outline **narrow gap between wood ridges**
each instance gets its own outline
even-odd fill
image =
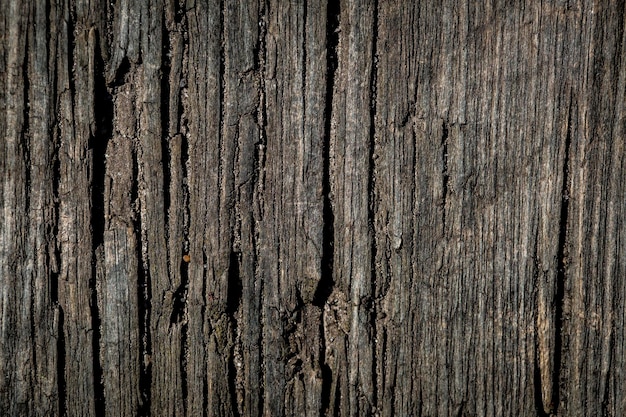
[[[543,384],[541,376],[541,369],[539,361],[539,350],[538,329],[535,321],[534,343],[533,370],[534,404],[537,417],[549,417],[549,413],[546,413],[543,401]],[[539,280],[539,267],[537,250],[538,242],[538,231],[535,229],[535,242],[533,254],[534,263],[533,274],[533,299],[537,300],[538,296]]]
[[[150,391],[151,369],[146,360],[151,351],[151,344],[149,328],[150,306],[150,283],[149,262],[144,253],[145,241],[146,237],[143,229],[141,211],[141,199],[139,195],[139,182],[144,181],[140,166],[142,155],[139,142],[134,140],[132,154],[132,183],[130,197],[135,210],[133,214],[133,231],[135,238],[135,255],[138,261],[137,268],[137,307],[139,331],[139,346],[138,357],[140,362],[139,389],[140,401],[137,412],[137,416],[148,416],[150,412]]]
[[[269,6],[266,0],[260,2],[259,15],[259,30],[255,55],[255,67],[259,74],[260,83],[259,88],[259,105],[255,114],[256,121],[260,130],[259,141],[255,147],[254,154],[254,185],[256,189],[253,193],[253,213],[252,229],[254,261],[254,278],[259,284],[259,302],[263,299],[265,289],[263,280],[261,277],[258,252],[259,230],[256,223],[262,221],[265,166],[267,143],[267,135],[266,128],[267,122],[266,89],[267,37],[267,10]],[[258,303],[259,315],[258,345],[259,381],[264,381],[265,377],[264,356],[263,348],[264,342],[264,308]],[[265,384],[260,382],[257,403],[260,416],[264,414],[265,396]]]
[[[563,178],[561,196],[561,208],[559,220],[559,230],[557,260],[557,276],[555,300],[555,339],[554,374],[552,380],[552,388],[553,414],[557,415],[560,399],[560,384],[562,361],[563,342],[562,337],[563,315],[563,308],[565,296],[565,284],[568,252],[567,245],[567,236],[569,208],[570,156],[572,125],[573,97],[572,91],[570,91],[568,115],[567,118],[567,129],[564,147]]]
[[[324,113],[325,121],[323,150],[322,148],[323,166],[322,191],[323,195],[323,242],[321,261],[321,277],[313,297],[313,305],[323,308],[334,288],[333,272],[334,250],[334,215],[331,196],[331,166],[330,155],[332,127],[333,99],[335,76],[338,65],[337,49],[339,42],[340,10],[340,1],[333,1],[328,3],[327,14],[327,26],[326,31],[327,53],[326,100]]]
[[[55,99],[54,108],[54,126],[49,137],[53,137],[52,174],[53,226],[52,232],[51,247],[52,257],[51,261],[52,267],[50,285],[50,300],[53,307],[55,308],[57,316],[56,320],[57,330],[56,328],[57,340],[56,346],[57,352],[57,378],[58,400],[58,415],[64,417],[67,412],[67,389],[65,373],[66,361],[66,349],[64,329],[64,311],[59,302],[58,288],[59,284],[61,265],[61,257],[59,237],[60,205],[59,189],[61,176],[60,161],[61,132],[57,101]],[[55,80],[52,91],[55,98],[58,94],[56,80]]]
[[[162,20],[162,25],[161,76],[161,98],[160,103],[161,125],[161,155],[163,171],[163,188],[165,229],[165,241],[169,243],[169,223],[168,219],[171,202],[170,188],[171,184],[171,155],[169,149],[169,140],[171,140],[170,123],[170,97],[171,93],[170,82],[171,67],[170,48],[170,33],[167,26],[165,11],[163,9]],[[167,245],[166,251],[167,255],[168,273],[171,271],[171,254],[169,252],[169,245]]]
[[[201,315],[203,323],[209,321],[207,317],[207,313],[209,302],[211,302],[212,295],[207,294],[207,268],[209,260],[205,248],[203,248],[202,253],[203,277],[202,286],[203,304],[201,310]],[[208,372],[204,372],[202,380],[202,396],[203,394],[202,403],[202,417],[209,417],[209,380],[212,376],[208,375]]]
[[[241,359],[242,351],[240,322],[241,316],[241,306],[243,294],[243,284],[241,274],[242,255],[240,246],[241,238],[241,191],[235,184],[232,206],[234,221],[230,230],[230,247],[227,284],[226,314],[230,324],[230,350],[228,358],[228,387],[231,410],[233,416],[238,417],[242,414],[244,406],[241,402],[238,393],[241,388],[240,374],[242,369],[236,365]],[[226,3],[221,1],[221,22],[220,77],[223,82],[221,92],[221,99],[225,100],[225,86],[226,70],[225,66],[226,56]],[[240,162],[240,144],[239,127],[240,115],[238,121],[235,127],[234,137],[229,139],[234,140],[235,148],[233,158],[234,159],[233,176],[237,184],[238,170],[237,162]],[[222,122],[220,135],[224,138],[225,133],[224,124]],[[225,101],[222,101],[221,106],[223,111],[225,107]],[[223,113],[221,122],[225,120]]]
[[[188,256],[189,251],[190,207],[190,195],[188,182],[189,146],[188,135],[184,133],[180,135],[180,153],[179,160],[181,172],[182,223],[182,242],[180,248],[180,253],[168,253],[168,268],[179,268],[180,282],[172,297],[172,312],[170,316],[170,326],[181,323],[180,330],[180,348],[179,365],[181,380],[180,388],[184,416],[188,411],[188,379],[187,360],[189,352],[188,333],[187,300],[189,283],[188,264],[185,260],[189,260]],[[169,97],[172,93],[169,78],[172,63],[169,57],[170,37],[169,31],[165,27],[167,43],[163,45],[165,57],[161,58],[167,60],[167,79],[163,76],[167,88],[168,98],[163,97],[164,91],[161,98],[162,106],[167,99],[167,116],[162,121],[163,128],[169,130],[174,123],[178,128],[176,133],[181,132],[188,132],[187,120],[183,97],[185,93],[182,88],[175,89],[178,95],[177,120],[169,120]],[[178,30],[182,31],[183,52],[182,63],[187,62],[189,50],[189,42],[185,8],[178,2],[174,2],[174,15]],[[164,172],[164,187],[169,189],[171,185],[171,169],[173,162],[168,143],[166,153],[168,157],[167,172]],[[183,65],[182,72],[182,78],[187,78],[187,70]],[[180,85],[186,85],[186,80],[180,79]],[[167,212],[171,206],[171,200],[167,200],[169,204]],[[179,213],[172,213],[176,218]],[[164,135],[170,132],[163,131]]]
[[[446,221],[446,210],[447,198],[449,189],[449,182],[448,149],[448,122],[444,119],[442,122],[442,138],[441,138],[442,156],[442,216],[443,232],[445,235]]]
[[[230,255],[229,261],[228,278],[227,305],[226,311],[230,319],[232,326],[232,334],[233,342],[228,362],[228,381],[232,411],[234,417],[238,417],[241,415],[237,393],[237,380],[238,370],[236,364],[236,353],[238,349],[237,344],[241,342],[238,333],[238,324],[237,314],[241,305],[242,291],[242,282],[240,272],[241,254],[232,249]],[[235,243],[231,242],[231,246]]]
[[[113,128],[114,107],[112,95],[107,87],[104,75],[105,67],[98,36],[96,40],[95,53],[94,96],[94,109],[95,133],[91,140],[90,147],[92,151],[91,204],[90,220],[92,235],[92,275],[90,281],[92,330],[94,394],[95,416],[103,417],[105,413],[105,394],[103,382],[103,371],[100,361],[101,319],[98,304],[98,296],[97,281],[99,254],[103,253],[105,222],[105,214],[104,209],[105,199],[104,195],[105,181],[106,159],[105,155],[109,140],[112,138]]]
[[[30,210],[32,189],[31,184],[31,174],[30,135],[30,81],[29,76],[31,64],[29,58],[32,49],[29,41],[33,37],[31,23],[28,19],[25,26],[29,28],[25,30],[24,55],[22,66],[23,92],[23,118],[20,135],[19,147],[21,148],[24,165],[24,209],[23,213],[25,217],[24,225],[29,228],[31,221]],[[33,345],[31,351],[30,358],[32,362],[32,369],[37,370],[37,357],[35,349],[36,338],[35,311],[35,298],[31,293],[29,299],[22,302],[29,302],[28,309],[30,338]],[[22,274],[23,279],[18,285],[25,287],[29,287],[33,286],[33,274]],[[32,10],[29,10],[30,13],[32,18]],[[33,387],[30,394],[34,396],[32,392]]]
[[[24,211],[26,218],[26,223],[30,223],[29,214],[30,209],[31,175],[30,135],[30,90],[29,65],[30,67],[29,57],[30,51],[29,38],[31,34],[26,29],[24,59],[22,65],[23,87],[23,122],[20,134],[20,146],[23,153],[24,165],[25,200]],[[33,301],[31,297],[31,302]]]
[[[173,297],[173,307],[170,321],[170,325],[177,323],[182,323],[181,330],[181,355],[180,360],[182,387],[181,385],[184,411],[187,415],[188,381],[187,361],[189,348],[188,341],[188,307],[187,303],[188,299],[189,279],[188,263],[185,260],[189,253],[190,247],[189,237],[190,223],[190,194],[188,182],[189,146],[188,135],[182,135],[181,140],[181,163],[182,177],[183,219],[183,226],[181,254],[178,261],[180,270],[181,282]],[[188,121],[184,119],[180,122],[185,125]],[[184,131],[187,131],[186,125]]]
[[[368,212],[369,234],[371,242],[371,249],[370,258],[371,266],[371,300],[370,304],[369,318],[372,331],[372,340],[377,340],[377,313],[378,305],[375,301],[377,283],[376,266],[376,260],[377,252],[375,228],[376,198],[376,171],[375,157],[376,137],[377,88],[378,66],[378,40],[379,32],[378,23],[378,18],[379,9],[378,0],[374,0],[373,21],[372,50],[372,65],[370,79],[370,132],[369,157],[368,190]],[[367,410],[371,413],[375,413],[378,405],[377,361],[378,361],[376,346],[375,343],[372,347],[372,378],[373,382],[372,387],[373,404],[374,410]]]
[[[322,309],[322,318],[319,329],[320,335],[320,366],[322,377],[320,414],[325,415],[330,411],[331,405],[333,373],[326,359],[326,343],[323,315],[325,314],[324,308],[334,288],[334,242],[335,238],[334,229],[334,214],[331,194],[332,190],[331,183],[331,147],[333,100],[335,77],[338,64],[338,52],[341,4],[338,0],[328,2],[327,7],[326,36],[326,50],[327,70],[326,79],[324,140],[322,152],[323,164],[322,190],[323,196],[323,228],[321,266],[321,276],[313,298],[312,304]],[[339,410],[337,406],[334,411],[338,414]]]

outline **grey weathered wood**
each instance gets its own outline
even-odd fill
[[[626,10],[623,4],[607,1],[507,2],[364,0],[333,2],[124,0],[100,3],[67,1],[5,1],[0,4],[0,173],[2,177],[0,239],[0,415],[240,416],[255,415],[589,416],[625,413],[624,359],[625,191]]]
[[[374,125],[373,114],[376,108],[375,83],[376,69],[375,58],[377,19],[376,3],[341,2],[337,52],[338,66],[335,74],[332,102],[330,148],[330,188],[334,222],[334,255],[333,278],[335,285],[325,306],[325,339],[329,345],[326,349],[327,360],[334,379],[330,394],[330,410],[341,415],[369,415],[374,412],[374,315],[373,294],[374,276],[372,268],[373,247],[372,208],[373,169],[372,150]]]
[[[46,258],[50,255],[49,240],[54,208],[51,203],[50,162],[50,144],[46,129],[49,124],[50,110],[46,48],[37,49],[33,47],[45,34],[45,28],[36,29],[34,22],[41,24],[45,16],[41,8],[28,3],[4,4],[0,5],[6,10],[3,16],[2,72],[3,76],[2,129],[4,136],[1,153],[3,178],[2,199],[2,220],[0,228],[0,260],[2,279],[0,333],[2,356],[0,363],[0,392],[2,397],[11,399],[0,403],[0,413],[4,414],[51,413],[55,410],[56,381],[55,326],[57,317],[50,299],[49,275],[52,268]]]

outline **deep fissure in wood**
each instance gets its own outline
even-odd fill
[[[207,312],[210,302],[212,301],[207,293],[207,268],[203,267],[202,293],[203,297],[203,303],[201,309],[201,317],[204,322],[208,321]],[[202,409],[203,413],[203,417],[208,417],[209,407],[209,380],[210,376],[205,372],[202,377],[202,400],[203,404]],[[202,265],[205,266],[209,264],[209,260],[205,250],[203,247],[202,254]]]
[[[59,191],[61,175],[60,166],[60,139],[61,135],[58,114],[58,104],[56,101],[53,106],[54,112],[54,132],[50,135],[53,139],[52,170],[52,193],[53,211],[52,240],[50,244],[52,247],[52,267],[50,279],[50,298],[51,304],[56,311],[57,317],[56,341],[57,369],[58,408],[59,416],[64,417],[67,411],[67,386],[65,374],[66,360],[66,349],[64,329],[64,312],[62,307],[59,303],[59,294],[58,290],[61,264],[61,253],[59,237],[60,203],[60,198]],[[58,93],[56,90],[56,80],[52,88],[56,96]]]
[[[370,266],[372,294],[376,295],[376,287],[378,286],[376,278],[376,255],[377,251],[375,233],[375,217],[377,208],[376,197],[376,166],[374,157],[374,153],[376,148],[376,122],[377,100],[378,74],[378,0],[374,0],[373,9],[374,7],[372,30],[372,65],[370,77],[370,123],[369,142],[368,201],[368,208],[367,219],[369,227],[370,247]],[[376,325],[378,305],[371,296],[367,301],[369,318],[372,335],[372,341],[377,339],[377,329]],[[371,404],[378,404],[377,363],[378,359],[375,347],[372,351],[372,395]]]
[[[92,274],[90,281],[91,299],[90,307],[92,323],[92,343],[95,415],[99,417],[103,417],[105,408],[105,396],[103,380],[103,370],[100,360],[101,320],[98,304],[98,292],[96,279],[98,263],[98,253],[104,243],[105,217],[104,205],[105,201],[104,191],[105,187],[106,153],[108,142],[112,137],[114,118],[113,99],[104,79],[105,67],[98,41],[96,44],[95,54],[94,95],[94,105],[95,135],[91,139],[90,146],[92,150],[91,203],[90,224],[92,235],[92,256],[91,260]]]
[[[189,253],[189,240],[190,218],[191,214],[190,209],[190,194],[188,182],[189,178],[188,174],[189,154],[189,143],[187,135],[182,135],[181,142],[181,167],[183,180],[182,185],[183,207],[183,223],[182,244],[180,258],[180,269],[181,283],[175,292],[173,299],[172,313],[170,323],[172,324],[182,322],[181,331],[181,356],[180,360],[181,374],[181,386],[184,410],[187,414],[188,381],[187,360],[189,348],[188,339],[187,300],[189,284],[189,279],[188,264],[183,257]]]
[[[445,119],[442,122],[442,136],[441,138],[442,156],[442,222],[444,230],[443,231],[445,234],[446,220],[446,210],[447,198],[449,189],[449,185],[448,146],[448,125]]]
[[[303,93],[308,90],[306,88],[307,86],[306,68],[307,56],[307,0],[303,0],[303,15],[302,22],[303,20],[302,31],[302,42],[301,46],[302,52],[302,66],[301,70],[302,88]],[[302,94],[302,108],[306,110],[306,101],[307,99],[306,94]],[[304,130],[306,125],[307,112],[303,110],[303,121],[302,125]],[[303,135],[304,138],[304,131]]]
[[[240,273],[240,254],[232,250],[229,259],[228,282],[227,305],[226,311],[229,315],[235,326],[235,331],[237,322],[236,314],[239,309],[241,302],[243,288]]]
[[[541,374],[538,355],[539,355],[538,351],[537,342],[535,344],[534,362],[533,371],[533,383],[534,403],[535,409],[537,413],[537,417],[548,417],[551,415],[545,411],[543,402],[542,397],[542,391]]]
[[[327,67],[324,118],[324,135],[322,151],[323,167],[322,183],[323,205],[322,219],[323,223],[322,237],[321,276],[314,294],[312,304],[322,309],[322,319],[319,324],[320,344],[319,367],[320,365],[322,379],[320,399],[320,415],[324,415],[329,411],[331,404],[333,376],[331,368],[327,362],[326,353],[326,342],[323,315],[325,314],[324,308],[334,288],[334,244],[335,240],[334,225],[335,220],[331,195],[331,164],[330,155],[332,130],[333,98],[336,71],[338,66],[338,55],[337,50],[339,42],[340,11],[341,7],[340,0],[328,2],[326,13],[326,63]]]
[[[232,324],[232,333],[234,342],[229,355],[228,362],[228,382],[230,398],[233,415],[236,417],[240,417],[239,408],[239,404],[237,398],[237,381],[238,371],[235,362],[236,358],[238,325],[239,325],[237,315],[241,302],[243,288],[240,273],[240,254],[232,250],[229,258],[228,281],[227,303],[226,310]]]
[[[66,347],[64,333],[64,312],[62,307],[57,302],[56,306],[57,314],[57,341],[56,345],[57,355],[57,372],[58,408],[59,416],[63,417],[67,415],[67,387],[65,375],[66,357]]]
[[[567,247],[568,218],[569,214],[569,174],[572,121],[572,114],[573,98],[570,92],[567,126],[564,148],[564,157],[562,178],[563,178],[561,194],[561,207],[559,221],[559,229],[557,259],[557,277],[555,299],[555,341],[554,364],[554,374],[552,378],[552,389],[553,413],[557,414],[560,400],[560,381],[561,375],[563,343],[562,338],[563,316],[563,308],[565,296],[565,284],[568,252]]]
[[[340,7],[340,1],[336,1],[328,3],[326,29],[326,58],[327,62],[326,95],[324,115],[325,121],[322,153],[323,163],[322,188],[323,200],[323,224],[321,270],[321,277],[314,292],[313,305],[323,308],[333,290],[335,284],[333,274],[334,252],[334,219],[333,204],[331,198],[331,164],[330,157],[333,103],[333,94],[336,70],[338,66],[337,48],[339,43]]]
[[[115,77],[109,85],[111,87],[119,87],[125,84],[128,76],[132,67],[130,61],[127,56],[124,56],[116,70]]]
[[[534,405],[537,417],[549,417],[549,414],[545,411],[542,397],[543,387],[539,357],[540,346],[539,345],[539,331],[535,317],[534,347],[533,362],[533,383]],[[537,231],[535,231],[535,242],[533,254],[534,265],[533,266],[533,299],[537,300],[538,294],[537,296],[539,285],[539,268],[538,251],[537,249],[539,236]]]
[[[151,353],[150,314],[151,310],[150,291],[151,276],[150,278],[149,260],[144,258],[143,248],[145,239],[147,239],[143,232],[141,209],[141,199],[139,195],[139,183],[142,179],[139,170],[139,154],[137,149],[140,145],[135,141],[133,152],[131,200],[136,210],[133,220],[133,232],[135,236],[135,255],[138,259],[137,278],[137,305],[139,329],[138,357],[140,361],[139,387],[140,403],[137,412],[139,416],[150,416],[151,382],[151,365],[143,359]]]
[[[265,290],[263,279],[260,279],[260,269],[258,253],[258,233],[257,222],[262,221],[262,211],[261,207],[263,195],[267,142],[267,113],[266,90],[267,38],[267,10],[269,6],[266,1],[261,1],[259,7],[259,29],[255,59],[260,78],[259,101],[255,116],[259,127],[259,140],[254,150],[254,186],[257,191],[252,193],[255,208],[251,234],[253,238],[252,243],[254,251],[254,268],[255,280],[258,280],[260,299],[261,301]],[[264,309],[259,304],[258,335],[259,381],[264,381],[265,373],[263,349],[264,321]],[[265,387],[262,382],[259,386],[258,405],[259,415],[264,415],[265,395]]]
[[[376,146],[376,123],[377,101],[378,56],[378,0],[374,0],[373,9],[372,59],[373,59],[370,78],[370,115],[369,160],[368,185],[368,220],[371,243],[370,265],[372,290],[370,294],[376,294],[377,281],[376,280],[376,262],[377,248],[375,234],[376,194],[376,182],[375,170],[376,168],[374,155]],[[377,365],[377,351],[375,347],[372,351],[372,362],[371,366],[372,372],[372,398],[374,408],[378,402]],[[368,300],[369,307],[368,310],[370,324],[372,331],[372,340],[376,340],[379,329],[377,327],[377,305],[374,301],[374,297]]]
[[[171,205],[170,184],[171,186],[171,155],[169,151],[169,140],[171,140],[170,123],[169,117],[171,88],[170,87],[171,61],[170,54],[170,33],[167,27],[166,18],[163,17],[162,25],[161,78],[161,98],[160,102],[161,120],[161,150],[163,177],[163,188],[164,218],[167,219]],[[164,225],[165,231],[165,241],[169,243],[169,223],[167,220]],[[168,271],[170,271],[171,254],[168,254]]]
[[[23,78],[23,122],[20,137],[20,145],[23,153],[25,182],[25,206],[24,211],[26,219],[26,223],[29,224],[30,199],[31,183],[31,168],[30,145],[30,91],[29,60],[30,49],[29,40],[29,34],[27,31],[25,43],[24,60],[22,66]]]
[[[75,36],[75,25],[76,19],[75,6],[75,2],[68,2],[67,8],[69,8],[66,22],[67,28],[68,47],[67,60],[67,67],[69,71],[68,78],[69,91],[71,96],[72,108],[75,108],[75,93],[76,95],[74,65],[75,59],[74,54],[76,49]],[[99,43],[96,44],[96,64],[98,64],[97,60],[102,59],[100,53],[98,53],[99,49]]]

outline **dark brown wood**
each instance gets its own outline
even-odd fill
[[[0,238],[0,415],[15,416],[620,416],[626,412],[625,360],[626,238],[625,170],[626,102],[626,7],[623,1],[509,2],[362,0],[284,2],[276,0],[243,1],[121,0],[111,2],[0,0],[0,172],[2,180]]]

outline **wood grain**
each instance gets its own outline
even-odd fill
[[[275,0],[239,1],[125,0],[102,2],[0,0],[0,174],[2,178],[0,236],[0,414],[10,416],[288,416],[620,416],[626,411],[624,312],[626,260],[624,137],[626,133],[626,8],[623,1],[506,2],[365,0],[283,2]]]

